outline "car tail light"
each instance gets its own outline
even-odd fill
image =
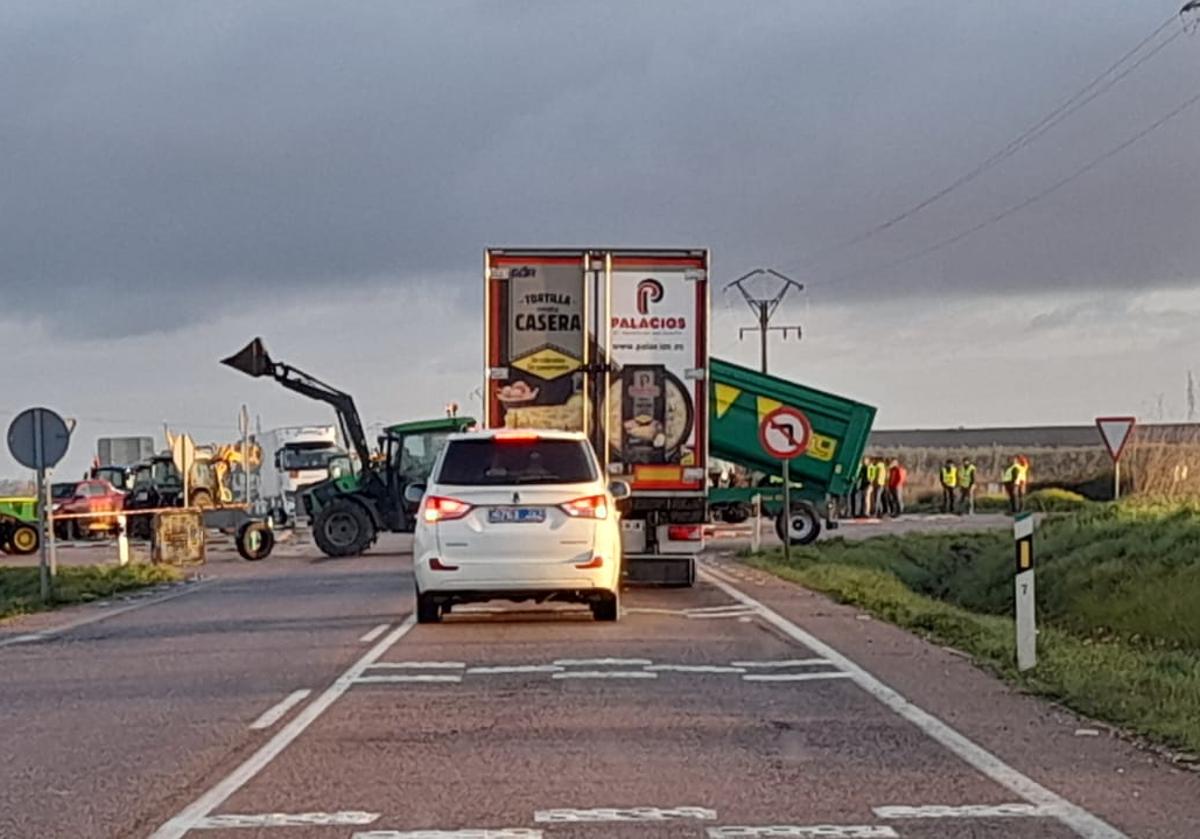
[[[589,561],[582,563],[577,563],[574,567],[581,569],[594,569],[603,567],[604,563],[603,557],[599,555],[594,555]]]
[[[454,571],[458,570],[458,566],[447,565],[440,561],[437,557],[434,557],[429,560],[429,568],[433,571]]]
[[[423,516],[426,523],[434,523],[459,519],[465,516],[472,508],[470,504],[454,498],[435,496],[429,496],[425,501]]]
[[[703,525],[674,525],[668,527],[668,539],[672,541],[701,541],[703,538]]]
[[[606,519],[608,514],[607,498],[602,495],[596,495],[580,498],[563,504],[559,507],[572,518]]]

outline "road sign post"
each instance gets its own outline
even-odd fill
[[[790,500],[790,471],[788,465],[790,461],[804,454],[811,442],[812,430],[810,422],[801,411],[787,406],[781,406],[767,413],[760,422],[759,433],[760,444],[766,452],[780,461],[783,486],[783,507],[781,514],[784,559],[790,561],[790,547],[792,514]]]
[[[56,413],[48,409],[38,407],[25,410],[13,420],[8,430],[8,444],[10,452],[18,463],[37,472],[37,510],[39,551],[39,570],[40,596],[44,602],[50,600],[52,579],[56,570],[53,555],[49,550],[47,531],[47,518],[52,500],[46,477],[47,471],[59,463],[68,449],[71,431],[66,422]]]
[[[1120,500],[1120,458],[1136,424],[1136,418],[1131,416],[1119,416],[1117,417],[1097,417],[1095,421],[1102,439],[1113,461],[1114,467],[1114,500]]]
[[[1017,664],[1019,671],[1029,670],[1036,665],[1036,620],[1033,542],[1034,522],[1032,513],[1019,513],[1014,520],[1014,539],[1016,555],[1015,577],[1015,617]]]

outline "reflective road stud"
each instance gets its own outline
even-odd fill
[[[1031,513],[1021,513],[1014,520],[1014,534],[1016,558],[1015,579],[1016,640],[1018,669],[1024,671],[1033,668],[1036,663],[1035,583],[1034,579],[1033,540],[1034,520]]]

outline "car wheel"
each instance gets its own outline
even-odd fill
[[[442,613],[441,605],[430,595],[422,593],[418,591],[416,595],[417,605],[417,622],[421,624],[431,624],[440,622]]]
[[[245,523],[239,528],[236,538],[237,551],[242,558],[248,561],[257,561],[266,558],[273,550],[275,539],[273,531],[264,521],[251,521]]]
[[[819,535],[821,527],[820,518],[816,510],[812,505],[806,503],[792,504],[791,516],[785,516],[783,510],[776,518],[775,526],[777,535],[781,541],[790,536],[790,545],[808,545],[815,541]]]
[[[328,556],[333,557],[353,556],[363,553],[374,540],[376,535],[374,526],[366,510],[358,503],[344,498],[333,501],[319,512],[313,524],[313,536],[320,550]]]
[[[8,542],[10,552],[16,555],[28,555],[37,551],[40,545],[40,535],[37,528],[28,524],[20,524],[12,529]]]
[[[614,592],[602,596],[602,599],[592,602],[590,606],[593,616],[596,621],[607,622],[613,622],[618,621],[620,609],[620,599],[618,593]]]

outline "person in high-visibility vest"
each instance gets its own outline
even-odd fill
[[[975,496],[977,467],[970,458],[964,458],[958,472],[958,482],[961,505],[961,512],[971,515],[975,513]]]
[[[889,504],[887,487],[888,467],[886,459],[881,457],[877,459],[874,477],[875,515],[881,518],[887,516],[889,509]]]
[[[942,509],[944,513],[955,513],[955,497],[958,484],[958,470],[953,460],[947,460],[940,471],[940,480],[943,491]]]
[[[1009,511],[1014,514],[1022,511],[1024,494],[1027,483],[1028,468],[1023,465],[1020,456],[1015,456],[1010,464],[1004,471],[1002,479],[1009,502]]]
[[[871,517],[875,514],[877,501],[875,486],[878,467],[877,462],[873,459],[868,459],[865,470],[865,479],[863,512],[865,517]]]
[[[898,517],[903,514],[904,505],[903,496],[904,486],[906,482],[907,474],[905,469],[898,459],[893,458],[888,469],[888,485],[887,490],[889,501],[889,512],[892,517]]]

